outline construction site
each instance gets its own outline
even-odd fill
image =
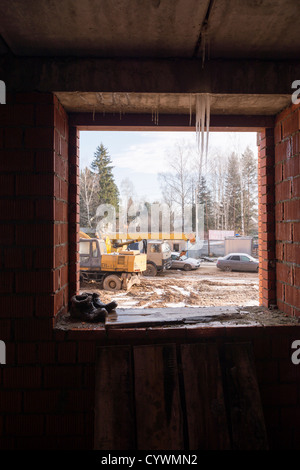
[[[300,120],[299,3],[295,0],[250,1],[200,0],[125,0],[119,3],[102,0],[0,1],[0,178],[1,299],[0,322],[0,450],[93,450],[97,460],[123,454],[147,462],[146,455],[176,453],[198,459],[202,450],[299,450],[300,374],[300,231],[299,182]],[[198,250],[199,233],[193,229],[172,238],[159,231],[153,235],[104,232],[86,233],[80,219],[81,132],[104,132],[190,132],[195,136],[203,160],[208,147],[207,134],[228,132],[255,133],[257,157],[257,233],[244,237],[234,231],[225,236],[223,246],[206,230],[204,249]],[[196,199],[193,207],[195,220],[199,220]],[[148,166],[155,165],[149,156]]]

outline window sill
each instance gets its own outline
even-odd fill
[[[55,327],[55,332],[68,332],[68,337],[100,340],[105,342],[116,339],[128,340],[135,339],[139,340],[188,338],[199,336],[213,336],[226,335],[234,329],[249,329],[253,328],[257,331],[258,327],[300,326],[299,319],[295,317],[288,317],[279,310],[271,310],[260,307],[247,307],[226,306],[222,307],[171,308],[125,309],[117,309],[116,313],[110,314],[105,323],[90,323],[72,320],[69,314],[57,319]]]

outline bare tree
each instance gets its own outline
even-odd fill
[[[98,175],[94,173],[87,167],[80,172],[80,221],[81,225],[91,228],[93,227],[96,214],[96,210],[99,202],[97,194],[99,190],[99,180]]]
[[[158,174],[164,200],[168,205],[172,211],[175,211],[177,206],[180,210],[182,232],[184,229],[184,225],[185,205],[192,202],[192,186],[191,163],[190,147],[183,142],[178,142],[172,152],[167,155],[167,160],[170,170],[167,172]]]

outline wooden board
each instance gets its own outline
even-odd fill
[[[230,444],[224,399],[222,379],[217,346],[213,343],[201,344],[185,344],[181,346],[182,369],[184,386],[189,448],[191,450],[225,450],[230,449]]]
[[[180,401],[178,373],[176,354],[176,348],[174,344],[162,345],[140,346],[134,347],[135,402],[136,406],[137,449],[142,450],[180,450],[184,448],[181,402]]]
[[[231,428],[232,450],[264,450],[268,449],[267,437],[259,390],[256,376],[255,365],[252,351],[252,347],[250,343],[235,344],[225,344],[224,370],[225,372],[225,383],[228,407],[228,414],[230,418]]]
[[[135,448],[135,425],[133,395],[132,358],[132,352],[129,346],[99,348],[96,366],[95,407],[95,429],[94,448],[97,450],[131,450]]]

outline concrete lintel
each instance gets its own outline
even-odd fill
[[[290,94],[294,91],[291,87],[293,81],[300,77],[300,61],[221,60],[207,60],[202,68],[202,61],[198,59],[105,59],[96,58],[26,57],[16,57],[9,54],[0,58],[0,78],[5,81],[8,91],[39,91],[124,92],[165,93],[190,93],[265,94]]]
[[[78,127],[79,130],[142,130],[155,131],[159,130],[188,131],[194,131],[195,127],[195,117],[189,123],[190,115],[177,115],[171,114],[167,115],[161,114],[157,123],[153,122],[152,116],[148,114],[124,114],[120,120],[120,116],[113,114],[107,114],[103,115],[100,113],[69,113],[69,125]],[[234,115],[210,115],[210,130],[215,132],[218,131],[254,131],[259,132],[265,128],[270,128],[274,127],[274,116],[264,116],[256,115],[252,116]]]

